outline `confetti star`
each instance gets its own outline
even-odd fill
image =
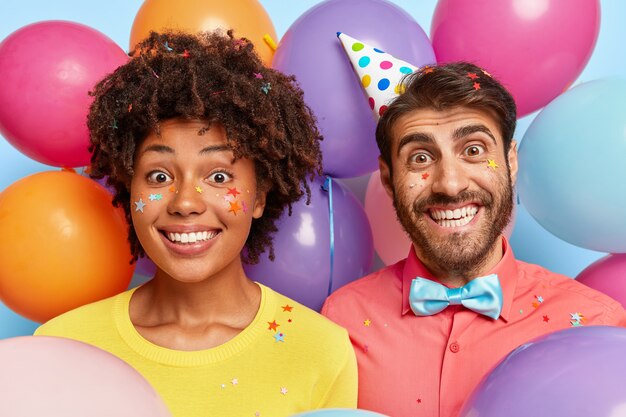
[[[291,323],[292,321],[292,319],[288,319],[288,322]]]
[[[468,72],[467,75],[470,79],[474,80],[478,78],[478,75],[476,73]]]
[[[114,129],[118,129],[118,126],[117,121],[115,118],[113,121],[112,128]]]
[[[176,190],[177,189],[173,186],[170,186],[168,190],[170,191],[168,192],[175,192]]]
[[[132,103],[130,103],[128,107],[128,113],[129,113],[131,112],[133,107]]]
[[[541,296],[536,296],[536,298],[539,303],[543,303],[544,302],[544,298]]]
[[[242,200],[241,202],[242,204],[242,209],[244,213],[247,213],[247,207],[246,202]]]
[[[281,325],[275,322],[277,321],[273,320],[273,322],[267,322],[269,326],[268,329],[268,330],[272,330],[277,331],[277,327],[278,327]]]
[[[285,306],[281,306],[281,307],[283,310],[283,312],[292,312],[293,306],[289,306],[287,303]]]
[[[369,327],[371,323],[371,320],[367,319],[365,320],[364,320],[363,324],[365,325],[363,326]]]
[[[236,378],[234,378],[231,382],[232,385],[237,385],[238,383],[238,379]]]
[[[363,351],[366,353],[370,352],[369,351],[369,347],[368,345],[364,345],[363,347]]]
[[[487,161],[487,166],[490,168],[495,169],[499,167],[495,161],[496,160],[489,159]]]
[[[268,83],[264,83],[261,87],[261,90],[267,95],[271,89],[271,83],[267,82]]]
[[[492,75],[488,72],[484,70],[482,70],[483,74],[488,75],[486,76],[492,77]]]
[[[135,211],[143,213],[144,211],[145,204],[142,199],[141,197],[138,201],[134,202],[134,203],[136,206]]]
[[[203,191],[201,187],[200,186],[196,186],[195,189],[195,191],[201,194]]]
[[[584,320],[584,316],[580,313],[576,312],[574,313],[570,313],[571,319],[574,321],[580,322]]]
[[[572,321],[570,322],[572,327],[579,327],[584,325],[581,322],[577,321]]]
[[[262,74],[260,73],[253,73],[253,74],[256,80],[257,79],[262,79],[264,78]]]
[[[237,197],[237,195],[241,194],[235,187],[233,188],[228,188],[227,196],[228,195],[232,195],[233,197]]]
[[[224,195],[223,198],[226,202],[230,202],[233,201],[234,198],[230,195]]]
[[[158,193],[160,194],[151,194],[149,195],[149,199],[150,201],[154,201],[161,200],[162,198],[162,194]]]
[[[540,303],[537,302],[533,302],[532,305],[533,309],[534,307],[535,309],[539,307]]]
[[[242,210],[241,205],[240,207],[239,202],[235,201],[236,202],[229,202],[230,206],[230,209],[227,211],[234,213],[232,214],[237,215],[237,211]]]
[[[184,52],[180,55],[185,58],[189,58],[190,56],[190,52],[189,54],[188,50],[184,50]]]
[[[165,49],[169,52],[173,51],[173,48],[170,47],[168,42],[167,40],[164,44]]]
[[[523,314],[523,310],[521,308],[519,311],[519,314]]]
[[[543,321],[545,322],[549,322],[550,318],[546,315],[543,316]]]
[[[426,74],[434,72],[434,68],[427,66],[425,67],[424,68],[423,73]]]
[[[258,412],[255,412],[255,417],[259,417],[260,416],[260,412],[256,411]]]
[[[479,90],[480,88],[480,84],[476,82],[473,83],[473,87],[475,90]]]
[[[284,342],[284,340],[285,334],[281,332],[277,333],[274,336],[276,342]]]
[[[417,399],[417,403],[420,404],[421,404],[422,400],[421,399]]]
[[[221,384],[221,388],[224,389],[225,388],[225,384]]]
[[[285,387],[281,387],[280,390],[281,394],[286,395],[288,392],[287,388]]]
[[[427,173],[423,173],[422,175],[422,179],[425,180],[429,177],[429,174]]]

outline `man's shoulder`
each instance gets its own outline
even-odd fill
[[[115,302],[123,293],[118,295],[88,304],[74,309],[60,315],[50,320],[43,324],[35,331],[35,335],[41,335],[65,337],[81,340],[89,337],[88,334],[97,329],[100,333],[107,328],[109,324],[113,323],[113,310]]]
[[[593,307],[615,316],[621,320],[626,317],[626,312],[620,303],[609,296],[601,292],[587,286],[569,277],[549,270],[538,265],[526,263],[518,260],[518,270],[522,271],[522,275],[527,285],[536,285],[542,288],[548,288],[552,289],[553,297],[570,300],[575,304]],[[614,324],[608,322],[605,324]]]

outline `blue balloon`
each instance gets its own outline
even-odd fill
[[[3,339],[21,336],[27,336],[32,335],[35,330],[40,324],[29,320],[19,315],[11,310],[0,301],[0,340]]]
[[[321,410],[316,410],[298,414],[291,417],[387,417],[385,415],[370,411],[355,409],[319,409]]]
[[[598,80],[582,84],[562,94],[541,111],[527,130],[519,149],[519,170],[518,189],[522,202],[532,216],[546,229],[559,238],[579,247],[603,252],[626,253],[626,217],[623,212],[626,205],[626,99],[626,80],[619,78]]]

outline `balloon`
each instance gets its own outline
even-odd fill
[[[626,307],[626,254],[612,254],[602,258],[592,264],[582,271],[576,278],[576,280],[613,298]]]
[[[275,68],[289,74],[294,74],[304,92],[304,98],[315,114],[324,140],[321,144],[324,160],[324,173],[341,178],[358,176],[374,171],[378,166],[377,158],[379,154],[375,139],[375,122],[366,97],[336,34],[340,31],[391,54],[397,58],[418,66],[435,62],[435,57],[427,36],[415,20],[400,8],[384,0],[330,0],[321,3],[310,9],[294,22],[282,38],[273,61]]]
[[[196,1],[192,0],[182,0],[175,2],[168,0],[146,0],[138,11],[132,26],[129,46],[131,50],[152,31],[161,31],[168,28],[192,32],[211,31],[220,28],[225,30],[233,28],[235,36],[248,38],[254,45],[256,51],[267,66],[270,66],[274,51],[264,40],[264,35],[269,35],[273,41],[278,39],[272,21],[262,5],[257,0],[240,0],[231,2],[227,1],[211,0]]]
[[[0,415],[19,417],[109,417],[113,416],[126,417],[171,417],[164,403],[148,382],[134,369],[117,357],[93,346],[73,340],[54,337],[21,337],[0,341],[0,390],[2,397],[0,404]]]
[[[0,339],[21,336],[31,335],[39,325],[38,324],[18,315],[7,307],[0,301]]]
[[[600,25],[600,0],[576,0],[566,1],[544,0],[484,0],[479,3],[463,0],[440,0],[433,16],[431,28],[431,39],[438,62],[470,61],[486,69],[507,87],[515,99],[520,117],[541,108],[564,91],[580,74],[589,60],[598,36]]]
[[[18,181],[0,193],[0,241],[3,245],[0,255],[0,299],[10,308],[19,314],[34,321],[43,322],[76,307],[120,293],[126,289],[133,273],[133,265],[129,264],[131,257],[127,236],[128,227],[119,211],[112,206],[110,194],[95,182],[73,172],[46,172],[33,175]]]
[[[292,417],[385,417],[385,415],[370,411],[357,409],[321,409],[297,414]]]
[[[0,43],[0,79],[2,83],[0,90],[0,133],[14,146],[27,156],[47,165],[76,167],[88,164],[90,157],[88,150],[89,138],[86,122],[89,107],[92,101],[88,93],[102,77],[126,62],[127,57],[123,50],[107,37],[94,29],[77,23],[58,21],[45,21],[26,26],[12,33]]]
[[[626,412],[626,389],[623,382],[626,369],[624,354],[626,347],[626,329],[620,327],[600,326],[592,326],[565,329],[541,337],[514,350],[481,382],[458,417],[525,417],[529,416],[540,417],[566,416],[571,417],[611,417],[624,416]]]
[[[602,252],[619,253],[626,252],[626,217],[623,212],[626,202],[624,183],[626,176],[626,141],[623,136],[626,131],[626,80],[617,78],[598,80],[582,84],[562,94],[539,113],[526,132],[520,146],[518,190],[523,204],[534,218],[546,229],[558,237],[574,245]]]
[[[330,267],[330,234],[328,193],[322,189],[323,180],[316,180],[311,185],[312,196],[310,205],[305,205],[305,198],[293,205],[292,217],[285,213],[277,222],[278,231],[274,235],[275,261],[270,261],[267,254],[262,255],[259,264],[245,266],[246,273],[253,279],[315,310],[319,311],[325,299],[329,295]],[[334,266],[332,276],[332,291],[368,273],[372,263],[373,251],[371,231],[365,214],[361,205],[351,192],[337,181],[333,181],[334,257]]]
[[[380,171],[375,171],[371,176],[367,186],[364,205],[366,214],[372,229],[374,245],[376,252],[385,265],[391,265],[407,257],[411,243],[410,239],[399,222],[396,213],[392,200],[386,192],[381,182],[380,175]],[[509,223],[503,233],[509,240],[515,224],[516,210],[516,204]]]

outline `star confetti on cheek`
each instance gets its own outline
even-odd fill
[[[480,88],[480,84],[476,82],[473,83],[473,87],[475,90],[479,90]]]
[[[478,75],[476,73],[468,72],[467,75],[470,79],[474,80],[478,78]]]
[[[232,212],[236,217],[238,211],[242,210],[240,204],[239,206],[239,202],[235,201],[236,202],[229,202],[230,206],[228,212]]]
[[[275,322],[277,321],[273,320],[273,322],[267,322],[269,326],[268,329],[268,330],[272,330],[277,331],[277,327],[278,327],[281,325]]]
[[[545,322],[549,322],[550,318],[546,315],[543,316],[543,321]]]
[[[149,200],[152,201],[157,201],[162,199],[162,194],[158,193],[160,194],[150,194],[149,196]]]
[[[142,199],[141,197],[138,201],[134,202],[134,203],[136,206],[135,211],[143,213],[144,211],[145,204]]]
[[[284,342],[285,333],[279,332],[274,335],[274,337],[276,342]]]
[[[428,179],[429,175],[427,172],[422,174],[422,179],[424,180]]]
[[[229,203],[233,201],[234,200],[233,196],[226,194],[228,195],[224,195],[223,198],[225,201]],[[217,195],[219,195],[218,193]]]
[[[499,167],[495,160],[489,159],[487,159],[487,167],[490,168],[494,169],[494,170],[498,168]]]
[[[363,323],[365,325],[363,326],[370,327],[371,321],[372,320],[367,319],[366,320],[365,319]]]
[[[195,191],[201,194],[203,191],[203,190],[200,186],[196,186],[195,189]]]
[[[232,195],[233,197],[237,197],[237,195],[241,194],[236,188],[236,187],[232,188],[228,188],[227,196],[228,195]]]
[[[286,395],[288,392],[287,388],[285,387],[281,387],[280,390],[281,394]]]
[[[289,306],[287,303],[285,306],[281,306],[281,307],[283,310],[283,312],[292,312],[293,306]]]
[[[174,191],[175,193],[176,189],[174,186],[170,186],[168,190],[168,191],[173,193]]]

